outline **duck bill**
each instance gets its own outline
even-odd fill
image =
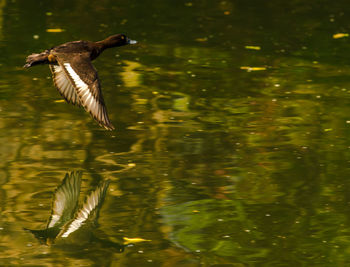
[[[138,42],[135,40],[127,39],[127,43],[130,44],[135,44]]]

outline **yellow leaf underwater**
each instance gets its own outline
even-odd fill
[[[195,40],[198,42],[204,42],[208,41],[208,38],[206,37],[202,37],[204,38],[196,38]]]
[[[259,46],[245,46],[246,49],[255,50],[261,50],[261,47]]]
[[[124,241],[124,244],[136,243],[143,242],[149,242],[152,240],[148,240],[141,238],[131,238],[123,237]]]
[[[58,28],[53,28],[49,29],[46,29],[46,32],[53,33],[57,33],[65,31],[64,29]]]
[[[262,71],[268,69],[265,67],[255,67],[245,66],[241,66],[240,69],[245,70],[249,72],[254,71]]]
[[[53,102],[58,103],[62,103],[66,101],[62,99],[60,100],[56,100]]]
[[[333,37],[334,39],[345,38],[343,37],[347,37],[350,35],[347,33],[336,33],[338,34],[334,34]]]

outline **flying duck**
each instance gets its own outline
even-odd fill
[[[112,130],[115,128],[110,121],[104,101],[97,72],[91,62],[101,54],[106,49],[125,45],[138,43],[130,39],[123,34],[117,34],[109,37],[104,40],[96,42],[86,41],[75,41],[62,44],[46,50],[38,54],[32,54],[27,57],[26,63],[23,67],[28,68],[35,65],[42,64],[49,64],[55,86],[66,101],[75,105],[81,106],[103,127],[108,130]]]

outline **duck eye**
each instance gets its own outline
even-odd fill
[[[124,40],[126,38],[123,36],[121,36],[121,39]]]

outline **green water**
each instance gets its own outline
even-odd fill
[[[333,34],[350,32],[350,7],[347,1],[284,1],[202,0],[168,1],[0,0],[0,266],[306,266],[350,266],[350,37],[334,38]],[[28,69],[21,68],[27,55],[72,40],[99,40],[116,33],[125,33],[139,44],[105,51],[94,63],[98,71],[109,116],[117,131],[104,131],[84,110],[64,103],[54,87],[48,66],[38,66]],[[83,170],[82,197],[104,179],[111,179],[110,185],[96,225],[71,238],[60,240],[49,246],[41,244],[32,234],[23,228],[44,229],[50,216],[53,193],[66,173],[75,170]],[[138,238],[128,245],[124,238]]]

